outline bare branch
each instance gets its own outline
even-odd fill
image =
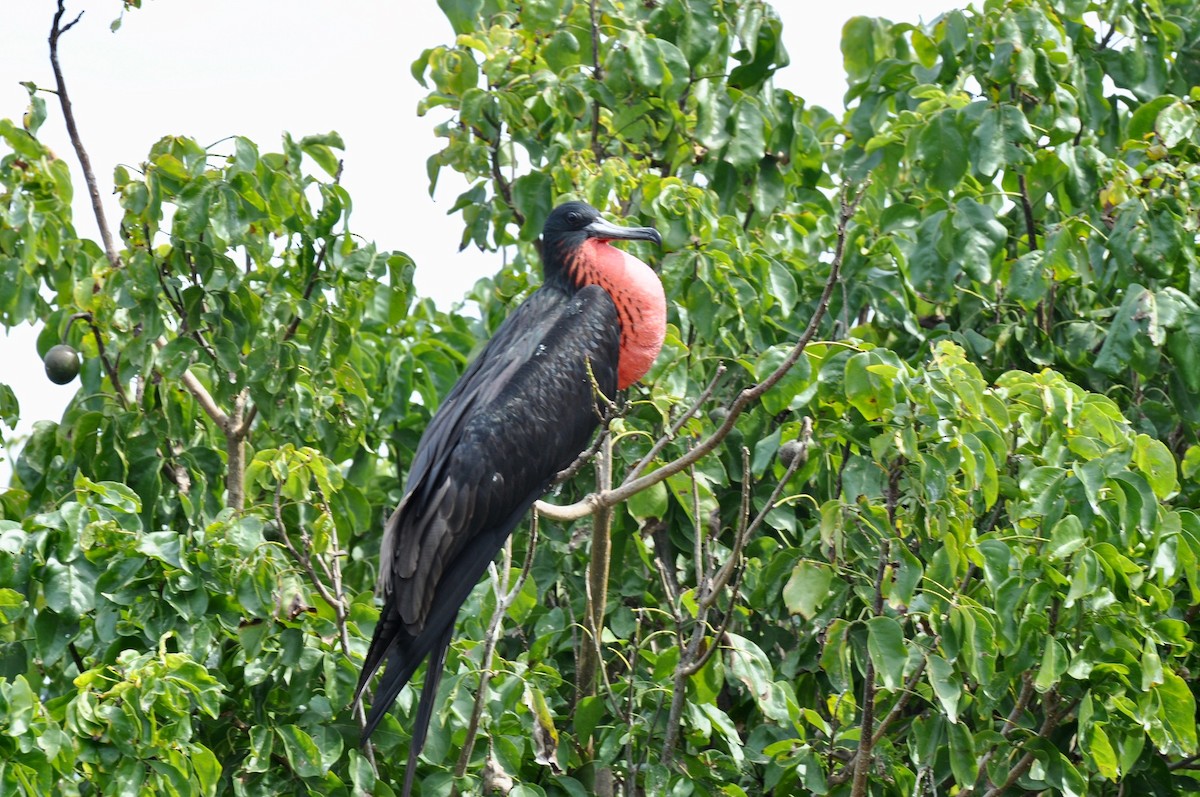
[[[853,196],[849,196],[849,188],[843,195],[839,220],[835,253],[824,289],[806,329],[780,366],[760,382],[742,390],[730,405],[724,422],[713,434],[683,455],[648,474],[624,483],[616,489],[591,494],[572,505],[558,506],[539,501],[536,505],[540,513],[547,517],[561,521],[573,521],[592,514],[602,507],[611,507],[689,467],[714,450],[732,430],[738,418],[748,407],[779,382],[797,362],[815,335],[827,310],[829,301],[838,279],[843,258],[847,227],[864,194],[866,187],[865,183]]]
[[[502,133],[499,128],[501,123],[497,122],[497,131],[495,140],[492,144],[490,157],[492,176],[498,191],[519,225],[523,227],[525,223],[525,215],[516,207],[513,197],[510,183],[503,175],[500,168],[499,158]]]
[[[914,669],[907,680],[903,691],[889,712],[879,724],[871,738],[871,744],[872,748],[881,742],[887,730],[901,715],[916,692],[916,688],[922,677],[927,663],[926,659],[922,658]],[[831,774],[828,778],[829,785],[834,786],[842,784],[852,776],[857,769],[858,751],[856,750],[846,763],[844,768],[838,772]]]
[[[110,360],[107,354],[103,338],[91,312],[74,313],[68,320],[67,328],[68,332],[72,323],[76,320],[83,320],[87,322],[92,332],[97,345],[98,355],[104,369],[123,407],[128,407],[129,401],[122,384],[116,367]]]
[[[588,571],[587,596],[584,619],[584,637],[581,641],[576,680],[576,700],[593,693],[596,671],[603,666],[602,662],[601,639],[607,604],[607,590],[611,558],[611,510],[603,508],[595,513]],[[598,490],[606,490],[612,485],[612,437],[604,433],[602,445],[596,457],[596,482]]]
[[[461,779],[466,773],[477,737],[492,675],[491,663],[502,628],[503,618],[521,591],[531,571],[539,533],[537,512],[531,515],[530,535],[521,571],[515,583],[509,587],[512,558],[512,537],[510,536],[503,550],[502,574],[498,573],[494,563],[490,566],[493,588],[496,598],[496,606],[485,635],[480,674],[480,681],[468,726],[467,733],[455,770],[455,776]],[[458,793],[456,786],[452,791],[453,796]]]
[[[224,430],[228,428],[229,420],[228,416],[217,404],[207,389],[195,376],[190,370],[185,370],[180,378],[184,386],[194,397],[208,416]],[[155,347],[161,351],[167,344],[167,340],[161,336],[155,342]]]
[[[328,247],[328,240],[322,242],[321,247],[314,261],[313,269],[308,278],[302,297],[303,301],[309,301],[314,290],[325,259]],[[296,333],[301,322],[301,314],[298,309],[283,337],[283,342],[290,340]],[[338,177],[342,174],[339,161]]]
[[[1052,690],[1047,695],[1046,702],[1049,703],[1046,718],[1036,734],[1038,738],[1047,738],[1058,725],[1074,708],[1078,701],[1073,701],[1066,706],[1059,710],[1055,710],[1055,704],[1059,699],[1056,691]],[[1025,753],[1013,766],[1002,784],[995,785],[985,793],[983,797],[998,797],[1015,784],[1017,780],[1028,771],[1037,758],[1032,750]]]
[[[94,215],[96,219],[106,255],[112,267],[117,269],[121,266],[103,207],[97,181],[88,155],[83,145],[76,121],[58,56],[59,37],[77,24],[82,16],[83,11],[64,27],[61,22],[65,12],[64,0],[58,0],[49,38],[50,58],[56,84],[56,92],[70,139],[84,175]]]
[[[717,384],[726,371],[726,366],[722,362],[717,368],[713,378],[694,403],[673,423],[669,430],[659,437],[647,453],[628,473],[623,483],[627,483],[640,476],[649,465],[669,442],[675,438],[686,423],[695,416],[712,395]]]
[[[776,485],[763,507],[751,522],[737,535],[733,552],[712,582],[712,596],[723,589],[733,571],[739,566],[741,552],[746,542],[753,536],[770,512],[774,510],[785,487],[800,466],[806,462],[812,441],[812,419],[806,416],[803,421],[801,437],[801,449],[786,466],[785,473]],[[748,477],[748,462],[743,467]],[[748,458],[748,451],[744,450],[744,460]],[[748,506],[744,510],[744,516],[748,516]]]
[[[597,85],[603,83],[603,71],[600,63],[599,48],[599,23],[598,0],[590,0],[590,26],[592,50],[593,79]],[[593,101],[591,128],[591,147],[597,165],[603,160],[603,151],[599,142],[601,102],[598,98]]]
[[[874,704],[876,691],[873,661],[867,657],[864,675],[862,707],[862,722],[859,743],[854,761],[851,797],[864,797],[867,793],[867,781],[870,767],[873,759],[872,752],[875,740],[874,717]],[[878,563],[874,581],[875,595],[872,609],[875,617],[882,615],[883,605],[883,582],[890,557],[888,541],[884,540],[880,546]]]
[[[249,392],[249,388],[243,388],[234,398],[232,410],[225,428],[227,460],[226,485],[226,505],[239,513],[244,509],[245,497],[244,477],[245,465],[245,456],[244,437],[237,432],[243,425],[244,411]]]
[[[303,550],[299,549],[292,543],[282,516],[282,497],[283,481],[277,483],[273,501],[273,513],[280,540],[293,559],[303,569],[316,592],[334,611],[339,633],[339,643],[344,656],[350,657],[350,640],[347,622],[348,608],[342,585],[339,558],[341,552],[334,551],[330,566],[318,555],[317,560],[332,585],[332,591],[318,575],[309,556],[310,540],[306,531],[302,531]],[[355,701],[354,712],[361,730],[366,727],[366,713],[361,701]],[[367,743],[364,747],[365,754],[373,769],[375,765],[373,745]],[[328,497],[321,493],[325,511],[329,511]]]

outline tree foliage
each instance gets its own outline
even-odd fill
[[[536,237],[552,205],[572,197],[663,231],[662,275],[671,306],[667,346],[644,384],[630,390],[590,462],[551,495],[532,531],[520,533],[463,610],[420,774],[422,795],[494,789],[514,795],[651,794],[1198,793],[1194,631],[1200,596],[1200,313],[1198,284],[1200,8],[1194,1],[995,0],[918,25],[855,17],[842,31],[849,111],[836,116],[772,85],[786,59],[777,16],[762,0],[666,0],[657,3],[443,0],[457,40],[422,53],[412,71],[431,90],[422,107],[449,110],[429,176],[453,168],[472,183],[457,203],[465,245],[510,251],[511,262],[467,296],[478,317],[443,312],[411,291],[412,261],[351,234],[334,133],[285,139],[277,153],[235,136],[206,149],[181,136],[160,140],[139,169],[118,168],[120,251],[76,235],[67,167],[37,139],[48,106],[35,86],[24,124],[0,120],[0,324],[43,321],[42,352],[65,339],[84,353],[80,390],[60,423],[37,424],[0,499],[0,774],[5,793],[390,794],[408,745],[412,689],[362,753],[350,695],[376,613],[372,593],[382,517],[396,502],[419,434],[476,346],[536,281]],[[0,384],[0,418],[11,427],[20,409]]]

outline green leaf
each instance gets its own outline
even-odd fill
[[[981,283],[990,283],[992,279],[991,262],[1008,236],[1006,229],[996,218],[991,208],[970,198],[964,198],[956,203],[953,218],[954,235],[953,239],[956,256],[964,271],[975,281]]]
[[[915,591],[922,578],[924,568],[919,558],[913,554],[906,544],[900,544],[893,547],[896,552],[896,561],[891,582],[886,589],[886,596],[889,606],[898,610],[906,609],[912,602]]]
[[[862,80],[869,75],[878,57],[876,48],[882,44],[878,40],[877,28],[881,26],[881,22],[871,17],[857,16],[847,20],[842,29],[841,48],[845,70],[852,81]]]
[[[813,377],[809,359],[805,356],[801,356],[772,389],[763,395],[762,403],[769,413],[776,414],[787,409],[798,409],[810,400]],[[793,347],[788,344],[779,344],[768,349],[762,353],[755,363],[755,377],[761,381],[778,369],[785,362]]]
[[[970,149],[971,159],[977,173],[987,177],[994,175],[1005,163],[1006,146],[1002,132],[999,108],[988,108],[984,112],[972,137]]]
[[[917,152],[932,187],[944,193],[956,187],[966,172],[968,165],[966,141],[954,111],[948,109],[938,113],[924,126],[917,139]]]
[[[663,518],[668,508],[668,495],[667,488],[661,481],[633,495],[626,503],[632,517],[640,521],[653,518]]]
[[[938,654],[928,652],[926,656],[927,666],[927,676],[937,698],[950,723],[958,723],[958,706],[962,692],[962,680],[948,662]]]
[[[530,31],[546,31],[551,30],[561,21],[564,0],[527,0],[521,4],[519,18],[523,27]]]
[[[521,239],[528,241],[535,240],[540,233],[550,212],[552,192],[550,178],[546,173],[537,171],[522,176],[513,181],[511,186],[514,206],[524,216],[525,221],[521,228]]]
[[[68,565],[52,559],[47,561],[43,569],[43,592],[47,606],[52,610],[68,618],[76,618],[92,609],[94,600],[95,571],[80,559]]]
[[[1158,715],[1171,739],[1178,747],[1182,755],[1193,755],[1197,749],[1196,708],[1195,698],[1186,681],[1169,669],[1164,669],[1163,674],[1163,683],[1152,689],[1159,699],[1159,708]]]
[[[831,593],[830,589],[833,578],[833,570],[828,565],[804,560],[797,564],[783,589],[783,598],[788,610],[795,614],[799,614],[807,620],[811,620],[818,612]]]
[[[577,738],[584,742],[591,740],[598,723],[605,714],[606,707],[603,698],[596,696],[587,696],[580,700],[574,712],[574,731]]]
[[[1149,359],[1145,351],[1152,346],[1151,335],[1157,332],[1157,317],[1155,295],[1135,282],[1126,288],[1124,298],[1116,315],[1109,327],[1108,333],[1094,363],[1097,370],[1115,377],[1131,366],[1139,369]]]
[[[1087,745],[1087,753],[1093,765],[1100,774],[1107,779],[1116,782],[1120,774],[1120,769],[1116,753],[1101,722],[1091,726],[1090,733],[1090,739]]]
[[[181,550],[180,535],[173,531],[163,531],[143,534],[139,538],[136,550],[141,553],[185,572],[190,572],[186,562],[182,559]]]
[[[7,588],[0,588],[0,617],[7,623],[12,623],[23,614],[27,603],[23,595],[15,590]]]
[[[1040,249],[1024,254],[1013,263],[1007,285],[1007,295],[1017,301],[1027,310],[1033,310],[1046,297],[1050,284],[1043,263],[1044,254]]]
[[[870,421],[879,419],[885,410],[890,408],[895,404],[894,391],[895,380],[883,377],[871,371],[871,366],[878,364],[878,358],[871,352],[859,352],[846,361],[844,382],[846,397],[850,404],[861,413],[866,420]]]
[[[1085,545],[1087,540],[1084,534],[1082,523],[1076,515],[1069,515],[1057,522],[1051,531],[1050,540],[1046,550],[1047,555],[1053,560],[1065,560]]]
[[[1035,678],[1034,685],[1037,690],[1044,693],[1057,684],[1062,675],[1066,672],[1069,661],[1069,657],[1059,642],[1053,639],[1046,640],[1040,667]]]
[[[466,34],[471,33],[477,29],[477,20],[484,6],[484,0],[438,0],[438,5],[450,22],[455,34]]]
[[[730,674],[744,685],[760,706],[770,703],[773,686],[773,668],[767,656],[759,646],[750,640],[729,632],[727,638],[729,646],[727,657]]]
[[[1197,115],[1195,110],[1190,106],[1180,101],[1176,101],[1165,107],[1158,115],[1155,122],[1155,130],[1162,139],[1164,147],[1173,148],[1183,142],[1190,142],[1194,140],[1197,129]]]
[[[898,621],[888,616],[871,617],[867,622],[868,630],[868,651],[876,671],[881,678],[885,687],[889,689],[899,688],[903,683],[904,670],[908,657],[903,631]]]
[[[842,618],[836,618],[830,624],[826,632],[825,643],[820,659],[821,668],[829,678],[835,691],[844,695],[852,684],[852,660],[853,652],[848,636],[850,624]]]
[[[1144,434],[1138,434],[1134,442],[1134,464],[1145,476],[1156,496],[1164,500],[1178,491],[1178,483],[1176,477],[1176,466],[1174,457],[1163,442]]]
[[[974,735],[965,723],[952,723],[947,729],[949,739],[950,759],[951,769],[958,784],[964,788],[973,785],[978,777],[978,758],[976,754]]]
[[[289,766],[296,775],[303,778],[318,777],[323,771],[320,752],[316,744],[310,735],[294,724],[276,727],[276,733],[283,744]]]
[[[733,128],[730,142],[727,149],[726,158],[736,169],[745,170],[758,164],[766,150],[766,120],[757,102],[750,97],[744,96],[734,104],[731,117]]]
[[[201,793],[205,795],[215,795],[220,778],[222,768],[213,752],[203,745],[197,743],[190,745],[188,753],[189,761],[201,789]]]
[[[1143,140],[1154,131],[1158,116],[1162,110],[1176,102],[1177,98],[1173,96],[1161,96],[1140,105],[1131,115],[1126,133],[1127,138],[1138,141]]]

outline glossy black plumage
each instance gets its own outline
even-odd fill
[[[600,403],[616,394],[620,336],[617,310],[610,295],[598,285],[577,285],[571,271],[571,256],[587,237],[659,239],[654,230],[613,228],[582,202],[558,207],[547,222],[544,235],[545,283],[508,317],[446,398],[424,433],[409,472],[406,495],[387,523],[380,555],[381,616],[365,660],[356,693],[357,701],[386,657],[385,670],[374,696],[362,739],[367,740],[424,658],[430,659],[413,732],[404,789],[409,794],[417,756],[423,744],[457,611],[513,530],[557,474],[585,448],[600,422]]]

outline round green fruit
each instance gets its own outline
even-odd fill
[[[71,345],[59,344],[51,348],[44,357],[44,364],[47,377],[56,384],[64,385],[69,383],[79,374],[80,364],[78,352]]]

